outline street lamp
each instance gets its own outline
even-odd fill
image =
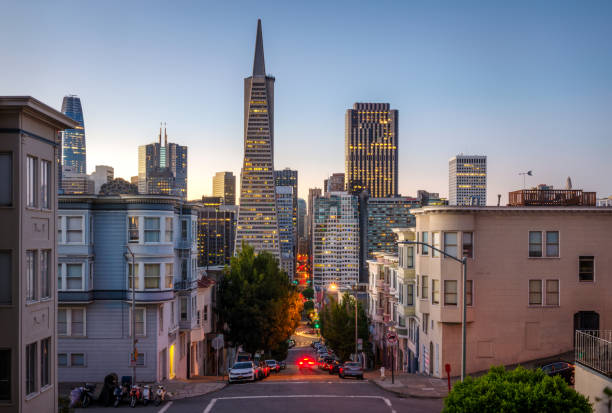
[[[463,381],[465,377],[466,367],[466,289],[467,267],[467,258],[465,257],[460,259],[441,250],[429,244],[423,242],[406,240],[407,241],[398,241],[398,244],[420,245],[425,246],[442,254],[446,257],[454,260],[462,264],[463,268],[462,277],[462,340],[461,371],[461,380]]]

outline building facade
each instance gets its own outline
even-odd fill
[[[279,231],[280,249],[280,263],[281,267],[287,274],[290,280],[294,280],[296,265],[296,241],[294,221],[294,215],[293,211],[294,201],[293,186],[276,186],[276,202]]]
[[[297,230],[297,234],[298,242],[302,238],[304,238],[306,233],[306,228],[307,206],[306,202],[303,198],[298,198],[298,215]]]
[[[487,160],[486,156],[474,155],[457,155],[449,160],[449,205],[454,206],[486,206],[487,198]]]
[[[347,192],[355,193],[367,188],[371,197],[386,197],[398,195],[398,111],[390,109],[390,103],[355,103],[352,109],[347,110],[345,118],[345,183]]]
[[[55,331],[57,298],[56,289],[56,238],[57,184],[55,163],[61,147],[60,131],[80,126],[77,122],[32,97],[0,97],[0,223],[3,233],[0,243],[0,330],[0,410],[14,412],[56,412],[58,395],[57,380],[57,344]]]
[[[333,173],[329,178],[324,180],[324,194],[327,194],[329,192],[338,192],[345,191],[345,173]]]
[[[236,220],[238,207],[234,205],[207,205],[203,204],[198,210],[198,262],[201,267],[218,266],[230,265],[230,260],[234,253],[236,226]]]
[[[367,248],[366,255],[367,259],[373,258],[373,252],[384,252],[393,254],[397,253],[398,248],[397,243],[397,235],[393,232],[393,228],[407,228],[415,225],[414,216],[410,213],[410,209],[419,206],[418,202],[415,198],[399,197],[379,198],[367,198],[367,227],[362,232],[367,239]]]
[[[217,172],[213,178],[213,196],[222,197],[224,201],[222,202],[226,205],[235,205],[236,201],[236,178],[232,172]]]
[[[114,180],[114,168],[110,166],[102,165],[96,165],[94,172],[89,175],[89,178],[92,182],[93,180],[94,188],[93,194],[98,194],[102,186],[103,185],[110,182]]]
[[[204,278],[197,266],[197,212],[174,197],[138,195],[97,196],[60,196],[58,220],[58,310],[57,314],[59,382],[98,381],[112,370],[120,376],[132,376],[132,363],[136,363],[136,382],[153,382],[168,378],[186,378],[205,370],[205,335],[211,327],[203,316],[211,311],[204,299],[206,292],[199,289],[198,282]],[[132,317],[136,318],[137,355],[135,362],[132,349]],[[136,307],[132,315],[132,282],[134,282]]]
[[[256,252],[267,251],[280,260],[280,252],[274,174],[274,77],[266,76],[261,21],[258,20],[253,71],[252,76],[244,79],[244,158],[241,173],[241,189],[235,251],[240,251],[243,242],[251,245]]]
[[[61,112],[79,124],[73,129],[67,129],[62,132],[62,164],[64,168],[67,168],[74,173],[82,175],[86,175],[86,141],[83,112],[80,97],[73,95],[68,95],[63,98]]]
[[[350,288],[359,282],[359,229],[358,206],[356,197],[345,192],[337,192],[315,198],[313,210],[313,237],[312,241],[313,263],[313,284],[318,289],[327,289],[332,283],[337,286]]]

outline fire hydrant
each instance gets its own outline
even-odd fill
[[[381,380],[384,381],[385,379],[385,367],[383,366],[381,366],[380,370]]]

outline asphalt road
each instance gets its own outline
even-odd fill
[[[335,413],[352,413],[441,412],[442,400],[430,399],[400,398],[379,388],[370,382],[353,379],[341,379],[337,376],[316,368],[300,371],[297,366],[297,360],[306,354],[314,357],[314,353],[309,346],[292,348],[286,361],[288,368],[278,373],[273,373],[265,380],[252,383],[231,384],[219,391],[202,396],[169,402],[159,407],[138,405],[137,411],[163,413],[245,413],[321,413],[333,411]],[[296,335],[295,339],[298,344],[306,345],[313,340],[310,336],[306,342],[303,336]],[[89,412],[110,411],[106,408],[89,408]],[[116,410],[129,409],[125,406]]]

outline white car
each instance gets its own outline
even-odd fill
[[[256,381],[256,371],[253,362],[249,361],[247,362],[239,362],[235,363],[229,371],[229,383],[244,381]]]

